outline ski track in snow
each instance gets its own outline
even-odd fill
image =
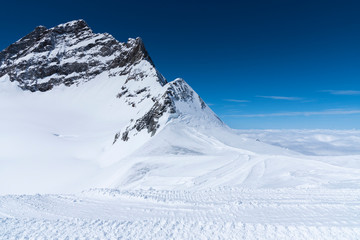
[[[132,190],[94,189],[75,195],[6,195],[0,197],[0,239],[182,239],[360,239],[360,190],[345,189],[247,189],[232,187],[219,188],[196,191],[164,190]]]

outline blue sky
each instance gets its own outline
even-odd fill
[[[0,48],[2,49],[31,31],[38,25],[49,27],[75,19],[84,19],[95,32],[108,32],[121,41],[126,41],[128,37],[142,37],[148,50],[158,69],[169,80],[179,77],[184,78],[228,125],[235,128],[303,128],[360,129],[360,3],[356,1],[296,1],[292,0],[276,1],[111,1],[43,1],[27,1],[9,1],[2,3],[2,13],[0,17]]]

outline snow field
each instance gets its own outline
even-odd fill
[[[229,187],[218,188],[197,191],[163,190],[139,190],[135,191],[106,189],[94,189],[75,195],[8,195],[0,197],[0,239],[6,239],[149,239],[153,238],[158,239],[360,239],[360,190],[348,189],[248,189]]]
[[[44,220],[28,219],[24,220],[12,219],[1,219],[0,231],[2,232],[2,226],[7,228],[7,232],[1,235],[5,239],[206,239],[310,239],[327,239],[351,240],[359,239],[360,233],[360,228],[340,227],[331,227],[323,226],[319,227],[297,226],[287,226],[271,224],[249,224],[238,222],[223,222],[216,220],[201,220],[203,221],[192,220],[184,222],[183,220],[153,220],[133,221],[99,220],[85,220],[81,219],[61,220]]]

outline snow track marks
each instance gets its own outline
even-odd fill
[[[194,191],[171,191],[147,190],[127,191],[108,189],[93,189],[78,195],[9,195],[0,197],[0,239],[87,239],[91,238],[108,239],[360,239],[360,190],[298,189],[247,189],[222,187],[222,188]]]

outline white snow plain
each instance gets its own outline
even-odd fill
[[[186,104],[181,106],[183,113],[180,117],[161,122],[161,129],[151,138],[145,130],[134,134],[133,141],[113,143],[115,133],[127,126],[131,118],[136,120],[150,101],[139,96],[137,109],[116,98],[126,78],[100,77],[76,87],[59,87],[44,93],[23,91],[5,77],[0,78],[0,239],[360,239],[360,131],[308,130],[233,130],[217,122],[210,109],[206,114],[196,114],[198,109],[188,110]],[[155,96],[161,95],[162,87],[152,87],[150,79],[149,86]]]

